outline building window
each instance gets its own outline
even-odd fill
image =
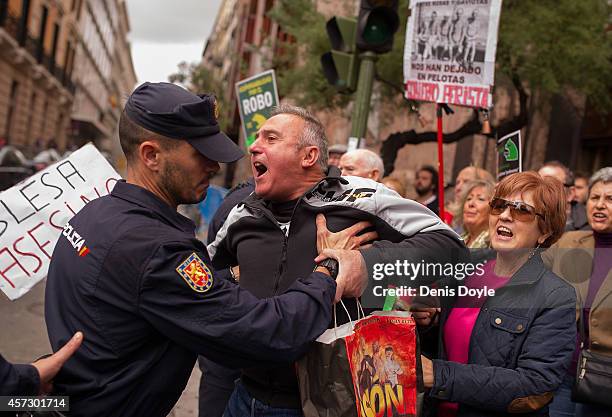
[[[59,38],[60,26],[58,23],[55,23],[54,26],[53,40],[50,60],[51,66],[51,72],[54,72],[56,60],[57,46]]]
[[[30,11],[30,0],[23,0],[21,16],[19,26],[19,32],[18,41],[21,46],[25,45],[27,37],[29,17]]]
[[[43,110],[42,114],[46,116],[42,118],[42,126],[40,132],[40,136],[44,138],[46,131],[47,117],[46,117],[48,110],[48,101],[47,97],[45,97],[43,106]]]
[[[0,0],[0,27],[4,25],[6,18],[8,14],[8,0]]]
[[[28,123],[26,127],[26,143],[31,143],[32,141],[33,114],[34,115],[36,111],[36,101],[37,95],[36,97],[36,92],[31,93],[30,105],[30,109],[28,119]]]
[[[12,81],[9,99],[8,108],[6,119],[6,124],[5,135],[7,139],[7,143],[10,143],[11,141],[12,126],[14,117],[13,113],[15,112],[17,95],[19,84],[16,80]]]
[[[46,32],[46,28],[48,16],[48,9],[46,6],[42,6],[42,14],[40,26],[38,43],[37,47],[36,58],[38,63],[42,62],[44,51],[44,41]]]

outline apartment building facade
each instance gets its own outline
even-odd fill
[[[111,150],[115,128],[121,109],[120,98],[130,93],[136,82],[127,35],[129,31],[129,23],[124,0],[0,0],[0,141],[17,147],[31,155],[42,149],[56,147],[61,151],[92,141],[104,149]]]

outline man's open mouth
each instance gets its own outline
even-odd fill
[[[260,162],[255,162],[254,161],[253,166],[255,169],[256,174],[256,178],[260,177],[265,174],[268,170],[266,166]]]

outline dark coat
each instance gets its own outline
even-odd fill
[[[439,339],[439,359],[434,360],[434,385],[429,394],[430,410],[435,414],[438,399],[460,403],[458,417],[509,416],[520,412],[524,416],[548,416],[548,404],[552,399],[552,394],[561,383],[571,359],[576,341],[575,308],[576,297],[574,289],[545,267],[540,256],[536,255],[524,264],[504,287],[499,288],[494,297],[489,297],[481,309],[473,329],[469,347],[468,365],[444,360],[446,356],[440,332]],[[450,311],[444,308],[441,318],[442,329]]]
[[[1,354],[0,357],[0,395],[4,396],[27,395],[37,395],[40,383],[39,374],[35,367],[29,364],[12,364],[5,359]]]

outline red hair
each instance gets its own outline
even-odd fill
[[[554,177],[542,177],[532,170],[527,172],[515,173],[504,178],[498,183],[495,189],[493,198],[505,198],[516,193],[523,193],[529,191],[533,192],[533,200],[536,212],[542,214],[544,219],[537,215],[539,229],[543,233],[550,233],[550,235],[540,247],[548,248],[558,240],[564,232],[566,221],[566,194],[562,183]]]

